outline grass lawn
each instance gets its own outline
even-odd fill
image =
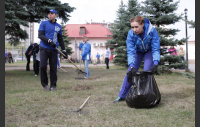
[[[109,70],[105,69],[105,67],[90,67],[91,77],[84,80],[79,80],[75,78],[83,77],[75,72],[75,68],[64,68],[67,72],[59,69],[57,73],[58,77],[57,86],[57,91],[53,92],[52,91],[46,92],[43,89],[40,82],[40,77],[35,77],[33,71],[28,72],[23,70],[5,71],[5,123],[6,127],[69,127],[74,126],[81,127],[129,127],[195,127],[195,80],[187,78],[179,73],[163,74],[155,76],[161,95],[161,101],[158,106],[150,109],[136,109],[127,107],[126,101],[115,104],[112,103],[116,98],[119,92],[125,74],[127,70],[126,68],[115,66],[111,66]],[[89,95],[91,96],[81,113],[70,112],[77,110]]]

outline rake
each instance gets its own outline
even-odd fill
[[[88,100],[89,100],[90,96],[88,96],[88,97],[84,102],[79,108],[78,110],[74,111],[68,111],[66,112],[73,113],[78,113],[82,112],[83,107],[84,107]]]
[[[80,112],[88,100],[89,100],[90,96],[89,96],[79,108],[78,110],[74,111],[75,112]]]
[[[78,74],[84,74],[84,75],[88,73],[82,71],[81,69],[76,66],[74,62],[72,62],[68,57],[67,60],[71,62],[77,69]],[[58,48],[54,48],[64,56],[67,57],[63,52],[62,54],[62,50],[61,52]]]

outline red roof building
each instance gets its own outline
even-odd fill
[[[106,35],[112,35],[109,30],[109,29],[100,24],[67,24],[65,28],[69,31],[67,31],[69,37],[73,38],[77,37],[75,38],[82,38],[82,36],[87,36],[89,38],[111,38]]]
[[[100,60],[103,64],[104,60],[105,43],[109,40],[113,38],[107,35],[112,35],[112,34],[108,28],[101,24],[67,24],[65,28],[67,31],[68,37],[69,35],[71,44],[69,45],[72,49],[73,52],[75,52],[71,55],[69,56],[76,62],[78,62],[80,59],[79,45],[82,41],[82,37],[85,36],[87,36],[91,45],[91,59],[92,63],[96,63],[97,59],[96,57],[97,51],[100,55]]]

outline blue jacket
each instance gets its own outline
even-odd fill
[[[98,58],[100,58],[100,54],[98,52],[96,56]]]
[[[145,18],[144,30],[143,39],[138,35],[135,34],[131,28],[128,33],[126,42],[127,48],[128,65],[133,64],[134,66],[135,60],[135,55],[136,51],[138,51],[142,53],[144,53],[152,49],[153,61],[160,61],[160,39],[158,34],[156,30],[151,24],[149,20]]]
[[[81,53],[82,59],[83,60],[90,60],[91,52],[91,44],[87,42],[87,43],[82,44],[84,43],[80,43],[79,48],[80,51],[82,48],[82,55]]]

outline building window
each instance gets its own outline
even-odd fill
[[[85,27],[80,27],[80,35],[85,35],[86,31],[85,32]]]

